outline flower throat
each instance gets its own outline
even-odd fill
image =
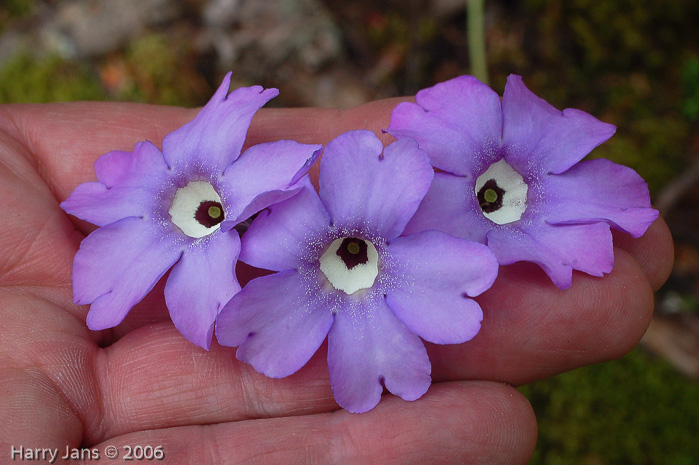
[[[336,251],[336,255],[339,256],[347,267],[347,269],[351,269],[358,265],[365,264],[368,260],[367,245],[364,240],[348,237],[343,240],[340,246]]]

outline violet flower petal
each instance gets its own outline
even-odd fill
[[[181,249],[175,246],[173,237],[157,235],[149,224],[141,218],[129,217],[96,230],[83,240],[75,257],[73,265],[73,278],[74,300],[77,304],[92,303],[87,318],[88,328],[98,330],[115,326],[121,322],[130,309],[146,295],[163,275],[181,255]]]
[[[509,75],[502,100],[503,122],[503,144],[508,147],[505,160],[520,172],[558,174],[564,172],[588,154],[593,149],[610,138],[616,130],[615,126],[601,121],[585,112],[575,109],[558,110],[526,88],[520,76]]]
[[[167,167],[162,154],[150,141],[136,144],[133,152],[112,151],[102,156],[95,162],[95,170],[99,182],[90,182],[79,185],[61,205],[67,213],[99,226],[103,226],[127,217],[134,216],[141,217],[151,211],[154,200],[153,193],[163,184],[167,174]]]
[[[409,401],[415,400],[422,396],[429,388],[431,367],[425,348],[420,338],[409,330],[393,313],[382,299],[377,298],[370,302],[363,300],[358,302],[363,308],[339,311],[335,317],[335,321],[328,335],[328,361],[330,381],[336,401],[342,407],[351,412],[358,413],[366,412],[378,404],[383,390],[382,382],[391,393]]]
[[[535,226],[519,229],[494,229],[487,234],[488,245],[495,254],[501,264],[505,265],[524,260],[539,264],[558,287],[562,289],[570,287],[572,280],[572,270],[575,269],[599,277],[612,270],[614,258],[611,233],[607,224],[601,223],[574,225],[552,225],[542,222]]]
[[[557,194],[551,199],[543,199],[543,203],[550,204],[546,213],[547,222],[554,224],[574,224],[605,221],[635,237],[640,237],[658,217],[659,211],[648,207],[649,192],[646,182],[632,169],[604,159],[597,159],[579,163],[560,175],[549,176],[545,178],[546,190]]]
[[[259,372],[273,378],[279,378],[291,375],[303,367],[322,344],[333,322],[334,315],[323,305],[322,301],[309,296],[303,279],[296,270],[288,270],[279,273],[254,279],[247,284],[243,290],[234,296],[221,312],[216,322],[216,336],[221,344],[227,346],[239,346],[236,353],[238,359],[250,364]]]
[[[166,302],[173,322],[178,330],[190,341],[199,346],[208,350],[210,346],[217,314],[236,292],[241,289],[234,272],[235,265],[240,249],[240,240],[236,232],[229,233],[217,232],[200,241],[194,242],[188,246],[178,262],[174,265],[168,278],[164,291]]]
[[[437,172],[428,192],[416,212],[407,225],[403,234],[408,235],[428,230],[437,229],[450,235],[482,243],[486,243],[486,235],[490,227],[489,221],[481,214],[477,198],[473,193],[473,183],[467,181],[466,177],[458,176],[447,173]],[[479,212],[475,216],[473,212]]]
[[[477,334],[482,318],[482,312],[479,304],[470,298],[479,295],[491,286],[497,276],[498,262],[492,252],[484,245],[459,239],[437,231],[429,231],[413,235],[400,237],[388,245],[393,263],[393,272],[403,284],[387,292],[386,302],[400,320],[413,332],[425,340],[440,344],[456,344],[470,340]]]
[[[415,139],[420,147],[428,153],[433,166],[452,173],[462,175],[470,175],[474,169],[474,163],[483,164],[482,158],[492,158],[492,149],[500,145],[502,122],[501,102],[498,94],[472,76],[461,76],[420,91],[416,95],[416,104],[408,102],[401,103],[393,110],[388,132],[399,139],[406,138]]]
[[[308,170],[318,157],[322,149],[322,145],[306,145],[293,141],[283,140],[275,142],[256,145],[246,150],[224,173],[223,180],[231,191],[235,193],[235,203],[227,212],[228,219],[222,226],[224,232],[269,205],[280,202],[290,197],[298,191],[300,187],[297,182]],[[225,227],[226,223],[232,223]]]
[[[104,226],[127,217],[144,217],[149,211],[148,204],[154,195],[147,189],[108,189],[100,182],[89,182],[78,185],[68,198],[60,206],[68,213],[98,226]]]
[[[218,167],[221,172],[240,155],[249,125],[256,111],[279,93],[277,89],[264,89],[260,86],[238,88],[228,94],[231,77],[230,71],[214,95],[193,120],[166,136],[163,141],[163,151],[168,166],[174,169],[189,171],[186,167],[200,165]]]
[[[428,189],[434,174],[428,158],[413,140],[407,139],[393,143],[384,149],[380,140],[370,131],[360,130],[344,133],[329,143],[326,148],[319,180],[320,196],[334,223],[344,227],[361,229],[365,225],[371,225],[372,230],[389,240],[398,236],[414,213]]]
[[[162,153],[155,145],[148,141],[136,143],[132,152],[114,151],[104,154],[96,160],[94,166],[97,179],[109,189],[119,186],[137,187],[144,186],[158,186],[158,182],[162,179],[168,168]]]
[[[266,210],[260,212],[242,238],[242,249],[239,259],[244,262],[256,267],[275,271],[279,271],[300,267],[304,262],[304,257],[308,255],[308,237],[320,237],[322,232],[327,231],[330,225],[330,218],[307,176],[298,183],[302,188],[297,194],[285,201],[271,206]]]

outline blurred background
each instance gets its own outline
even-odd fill
[[[699,465],[699,16],[697,0],[486,0],[481,12],[475,0],[0,0],[0,103],[82,100],[123,100],[189,106],[205,104],[227,70],[234,70],[234,86],[259,84],[280,89],[281,94],[270,105],[346,107],[381,98],[406,95],[461,74],[472,73],[484,78],[487,69],[490,85],[501,94],[508,74],[520,74],[529,88],[558,108],[577,107],[619,127],[615,136],[591,154],[631,166],[649,182],[653,200],[671,226],[676,243],[676,265],[670,280],[657,295],[656,316],[640,346],[620,360],[584,368],[521,388],[533,404],[539,419],[540,439],[531,464],[640,465]]]

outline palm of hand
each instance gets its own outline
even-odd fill
[[[73,255],[90,226],[72,220],[57,206],[78,183],[93,179],[92,161],[111,149],[131,150],[135,142],[148,139],[158,144],[164,135],[193,117],[192,111],[130,104],[69,104],[65,105],[0,107],[0,194],[3,222],[0,244],[0,454],[9,454],[12,447],[59,449],[59,458],[67,447],[96,447],[104,461],[104,445],[113,444],[124,454],[124,446],[162,446],[167,463],[285,463],[300,462],[335,463],[527,463],[536,438],[536,424],[528,403],[512,388],[502,383],[520,385],[580,366],[618,357],[633,347],[647,327],[652,310],[652,290],[663,283],[670,271],[672,247],[667,229],[660,219],[641,240],[618,235],[615,270],[603,279],[577,275],[572,288],[563,292],[554,287],[537,267],[523,264],[502,268],[496,285],[479,299],[486,315],[482,331],[472,342],[456,346],[428,346],[435,383],[423,399],[411,404],[389,396],[370,412],[358,416],[337,409],[329,386],[324,348],[298,373],[286,379],[270,380],[235,360],[234,351],[214,344],[209,353],[187,342],[171,325],[158,287],[115,330],[92,333],[84,324],[87,308],[73,305],[70,280]],[[344,112],[325,110],[269,110],[258,113],[248,138],[251,143],[287,138],[307,143],[325,143],[349,128],[385,128],[395,101],[382,101]]]

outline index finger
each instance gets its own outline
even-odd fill
[[[0,125],[24,144],[32,155],[36,165],[59,202],[64,200],[78,184],[95,179],[93,164],[100,155],[113,150],[131,151],[136,142],[149,140],[159,146],[165,135],[192,119],[197,113],[196,109],[125,103],[77,102],[42,105],[14,105],[0,106]],[[374,131],[386,144],[392,137],[381,132],[388,126],[392,109],[407,98],[395,98],[372,102],[345,110],[312,108],[288,109],[262,109],[256,114],[248,133],[246,146],[274,140],[289,139],[304,143],[326,144],[343,132],[354,129],[368,129]],[[664,221],[659,218],[642,238],[634,239],[623,233],[615,234],[615,244],[630,253],[640,264],[653,288],[657,290],[667,278],[672,268],[673,247],[670,233]],[[312,179],[317,180],[319,166],[317,162],[311,172]]]
[[[79,183],[95,180],[93,164],[102,154],[115,150],[131,151],[137,142],[148,140],[159,146],[166,135],[194,118],[199,110],[145,104],[94,102],[72,102],[48,104],[19,104],[0,106],[0,127],[25,145],[45,180],[59,201],[64,200]],[[389,99],[370,103],[347,110],[312,108],[288,109],[262,109],[254,116],[246,141],[246,147],[260,143],[285,139],[312,144],[325,144],[347,130],[364,128],[372,130],[386,142],[391,138],[380,131],[388,125],[392,108],[403,99]],[[314,173],[317,178],[317,164]]]

